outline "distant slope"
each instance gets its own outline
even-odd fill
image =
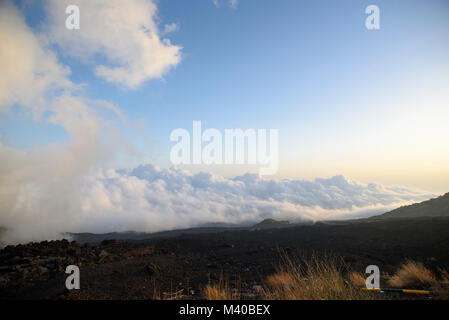
[[[150,233],[129,231],[125,232],[115,232],[103,234],[85,233],[66,233],[70,238],[79,242],[84,243],[98,243],[104,240],[134,241],[140,241],[149,239],[162,238],[160,239],[177,237],[181,235],[191,234],[212,233],[216,233],[226,231],[231,229],[234,230],[239,230],[242,228],[214,227],[199,227],[197,228],[183,229]]]
[[[3,241],[3,235],[6,233],[7,229],[3,227],[0,226],[0,249],[6,246],[6,242]]]
[[[290,227],[291,226],[289,221],[280,221],[273,219],[266,219],[261,222],[253,226],[252,230],[256,230],[275,229],[279,228]]]
[[[428,200],[423,202],[401,207],[381,215],[373,217],[371,218],[378,219],[403,218],[410,218],[433,217],[449,217],[449,193],[446,194],[437,198]]]
[[[150,233],[129,231],[125,232],[115,232],[103,234],[85,233],[65,233],[69,238],[82,243],[99,243],[105,240],[134,241],[140,241],[152,239],[165,239],[177,237],[182,235],[203,234],[210,234],[231,231],[250,231],[282,228],[298,226],[299,225],[311,224],[311,222],[291,223],[288,221],[280,221],[273,219],[266,219],[261,222],[252,226],[241,226],[232,224],[212,223],[202,227],[175,230]]]

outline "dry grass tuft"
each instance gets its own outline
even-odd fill
[[[424,266],[422,263],[409,260],[400,266],[399,270],[392,276],[388,280],[388,284],[394,287],[405,287],[417,285],[423,285],[432,286],[437,283],[437,279],[434,273]]]
[[[285,256],[283,264],[280,268],[279,272],[267,278],[264,293],[265,299],[284,300],[358,300],[375,299],[374,295],[362,290],[351,282],[346,280],[343,275],[343,269],[338,261],[326,257],[319,259],[313,256],[311,260],[306,261],[301,265],[286,257]]]
[[[447,270],[439,269],[438,272],[439,270],[440,281],[434,285],[432,289],[433,289],[435,296],[438,299],[449,300],[449,273]]]
[[[441,279],[441,283],[448,285],[449,285],[449,272],[447,270],[439,269],[439,271]]]
[[[273,300],[360,300],[383,299],[390,297],[367,291],[362,289],[365,285],[365,275],[359,272],[350,271],[341,260],[324,256],[319,258],[313,255],[311,259],[293,260],[284,254],[282,263],[275,274],[270,275],[265,280],[259,298]],[[449,271],[439,270],[435,273],[425,267],[422,263],[409,260],[402,264],[395,274],[387,279],[389,286],[405,288],[425,287],[433,292],[433,299],[449,299]],[[219,282],[214,284],[210,283],[201,289],[202,296],[209,300],[237,300],[243,298],[239,294],[238,285],[233,290],[221,276]]]
[[[349,275],[349,279],[352,284],[358,287],[365,287],[366,285],[366,280],[364,276],[359,272],[350,272]]]
[[[238,290],[231,288],[228,281],[223,279],[221,275],[219,282],[215,284],[210,283],[201,289],[201,293],[203,297],[207,300],[240,300],[240,296]]]
[[[220,286],[216,284],[207,284],[202,290],[202,294],[205,299],[210,300],[232,300],[232,292],[227,289]]]
[[[274,274],[267,277],[266,281],[269,285],[274,287],[279,286],[289,286],[293,285],[294,279],[291,275],[285,272],[281,272]]]

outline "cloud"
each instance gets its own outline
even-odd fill
[[[15,103],[19,103],[33,109],[37,116],[42,112],[45,107],[46,101],[45,96],[51,92],[63,89],[75,89],[76,86],[67,78],[70,73],[70,69],[58,63],[57,57],[53,52],[42,47],[37,38],[29,29],[13,4],[9,1],[2,1],[0,4],[0,41],[2,48],[0,52],[0,111],[4,111]]]
[[[164,35],[174,32],[179,30],[179,25],[175,23],[170,23],[172,24],[166,24],[164,25],[164,29],[162,33]]]
[[[68,55],[84,62],[95,64],[95,74],[109,82],[120,84],[131,89],[135,89],[145,81],[149,79],[160,78],[181,61],[181,47],[170,43],[170,39],[160,38],[164,33],[159,31],[157,23],[157,7],[154,0],[128,0],[124,6],[122,0],[47,0],[46,12],[48,17],[44,29],[49,41],[56,44]],[[80,10],[80,30],[69,30],[64,26],[67,15],[63,14],[67,5],[77,5]],[[174,23],[165,27],[165,31],[173,31]],[[98,59],[99,54],[104,59]]]
[[[35,121],[47,121],[64,129],[71,136],[67,143],[53,143],[40,147],[21,149],[8,146],[0,142],[0,226],[13,227],[14,231],[10,239],[37,239],[57,237],[69,214],[77,211],[77,202],[80,184],[84,176],[96,168],[104,165],[115,154],[115,147],[111,147],[103,141],[104,132],[111,129],[111,124],[97,115],[98,107],[120,114],[118,107],[101,100],[92,101],[79,96],[81,87],[69,80],[70,69],[59,62],[55,53],[42,44],[38,37],[28,28],[23,17],[11,1],[2,1],[0,5],[0,40],[2,47],[0,55],[0,112],[6,113],[13,106],[18,106],[33,115]]]
[[[244,224],[256,223],[266,218],[285,219],[292,221],[315,221],[327,219],[343,219],[363,217],[385,212],[401,205],[430,198],[432,195],[401,188],[387,187],[376,184],[362,184],[339,175],[328,179],[302,180],[285,180],[263,179],[256,175],[251,174],[230,178],[203,172],[194,174],[177,168],[162,169],[152,165],[143,165],[129,171],[111,170],[99,170],[94,174],[85,176],[73,190],[77,190],[76,194],[70,194],[69,202],[57,204],[61,199],[50,192],[46,201],[25,202],[28,206],[21,216],[11,220],[8,227],[32,225],[35,230],[44,230],[99,233],[130,230],[150,232],[199,226],[206,223],[217,222]],[[14,238],[23,240],[30,238]]]

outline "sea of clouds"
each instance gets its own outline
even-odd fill
[[[316,179],[312,181],[286,179],[282,180],[261,178],[257,175],[250,174],[229,178],[204,172],[193,174],[187,171],[175,168],[163,169],[153,165],[143,165],[131,170],[99,170],[96,174],[77,179],[77,183],[62,186],[54,185],[49,181],[42,185],[29,188],[16,195],[9,212],[1,211],[1,225],[8,227],[11,231],[5,233],[2,242],[12,243],[46,239],[56,239],[62,237],[61,232],[92,232],[99,233],[131,230],[145,232],[154,232],[200,226],[207,223],[219,222],[237,224],[253,224],[267,218],[289,220],[293,222],[359,218],[382,213],[401,205],[426,199],[432,196],[403,188],[387,187],[377,184],[364,184],[350,180],[340,175],[327,179]]]

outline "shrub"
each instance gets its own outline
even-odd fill
[[[283,300],[361,300],[377,298],[369,292],[364,291],[352,282],[345,279],[343,269],[343,265],[338,261],[326,257],[320,258],[314,257],[300,264],[286,257],[283,263],[276,274],[269,276],[265,282],[264,294],[266,299]]]
[[[408,260],[400,266],[399,270],[388,280],[389,285],[396,287],[421,286],[430,286],[435,285],[437,281],[434,273],[427,268],[421,263],[410,260]]]

